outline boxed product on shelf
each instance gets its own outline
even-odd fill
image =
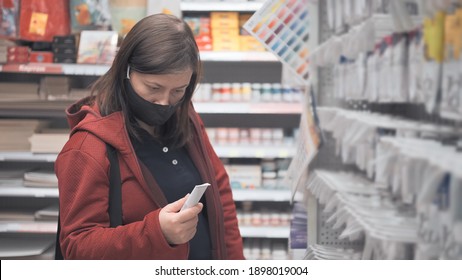
[[[38,93],[39,89],[39,85],[36,83],[26,83],[4,82],[0,82],[0,101],[4,102],[5,101],[15,101],[36,100],[40,98]]]
[[[76,41],[77,41],[76,35],[70,35],[66,36],[53,36],[52,49],[54,57],[53,58],[53,62],[58,63],[76,63],[77,57],[77,45]]]
[[[5,259],[24,259],[28,260],[35,259],[52,259],[54,251],[55,237],[52,235],[36,235],[32,236],[28,235],[18,235],[10,236],[8,235],[0,238],[0,258]]]
[[[48,131],[43,131],[39,133],[34,133],[29,137],[30,145],[30,151],[34,153],[59,153],[67,141],[69,137],[69,133],[62,131],[55,132],[51,131],[47,132]]]
[[[50,188],[57,188],[58,186],[58,180],[54,172],[53,171],[43,170],[32,170],[34,171],[29,171],[24,173],[24,186],[27,187]]]
[[[232,188],[241,189],[251,189],[258,188],[262,186],[261,176],[262,176],[261,165],[225,165],[225,169],[226,169],[230,178],[230,184]]]
[[[239,45],[240,51],[265,51],[265,47],[257,40],[253,37],[251,36],[242,35],[240,36],[239,37]]]
[[[25,46],[9,46],[8,48],[7,46],[7,51],[8,55],[28,55],[30,51],[31,51],[29,47]]]
[[[57,221],[58,219],[59,210],[59,206],[58,204],[55,204],[51,205],[36,211],[34,215],[36,221]]]
[[[12,64],[20,64],[27,63],[29,60],[29,55],[27,54],[8,54],[7,57],[7,63]]]
[[[114,31],[99,31],[87,30],[81,32],[77,59],[77,63],[92,64],[111,64],[114,59],[117,50],[118,34]]]
[[[307,212],[303,204],[299,202],[295,202],[294,205],[292,218],[290,222],[290,248],[295,249],[306,249],[308,244],[307,237],[308,232],[307,223]]]
[[[26,46],[10,46],[8,47],[7,48],[7,63],[12,63],[16,64],[27,63],[29,59],[30,48]]]
[[[68,100],[79,100],[83,98],[91,95],[91,90],[89,89],[81,89],[71,88],[69,92]]]
[[[34,221],[34,213],[29,210],[1,210],[0,213],[0,221],[4,222],[5,221]]]
[[[53,61],[53,54],[52,52],[36,51],[32,51],[29,56],[29,62],[38,63],[52,63]]]
[[[210,12],[212,34],[213,50],[216,51],[239,51],[239,12]]]
[[[51,76],[47,76],[40,79],[40,87],[39,91],[41,99],[52,100],[67,100],[69,96],[70,86],[70,81],[69,77],[55,76],[57,77]]]
[[[69,35],[65,36],[53,36],[53,40],[52,42],[53,46],[65,46],[67,47],[76,46],[76,36],[74,35]]]
[[[240,48],[239,41],[238,29],[219,30],[213,29],[212,34],[213,50],[216,51],[239,51]]]
[[[183,18],[192,30],[197,44],[200,51],[212,51],[212,37],[210,25],[210,18],[205,16],[195,17],[187,16]]]
[[[0,138],[0,151],[29,151],[31,146],[28,140],[29,136],[30,137],[37,131],[48,125],[47,121],[40,120],[26,119],[2,119],[0,122],[0,133],[3,137]]]
[[[60,45],[54,44],[53,47],[53,53],[56,55],[74,55],[74,57],[77,53],[77,49],[75,45],[70,46],[66,45]]]
[[[239,25],[239,13],[237,12],[211,12],[210,14],[211,20],[211,24],[212,30],[217,29],[238,29]]]
[[[55,54],[53,58],[53,62],[56,63],[71,63],[69,64],[75,63],[77,62],[77,58],[75,54],[71,55],[63,55]]]

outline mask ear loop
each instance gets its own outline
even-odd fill
[[[130,65],[128,65],[127,68],[126,78],[130,80],[130,75],[129,77],[130,69]]]

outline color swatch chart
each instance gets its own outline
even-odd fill
[[[269,0],[245,23],[244,28],[262,43],[284,63],[290,67],[302,81],[306,82],[309,76],[308,69],[308,43],[309,37],[308,0]]]

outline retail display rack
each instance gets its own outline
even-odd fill
[[[454,95],[451,78],[460,75],[460,56],[452,56],[451,40],[437,41],[438,34],[454,34],[449,22],[461,12],[460,1],[448,1],[443,4],[419,5],[426,1],[331,1],[318,1],[320,20],[320,44],[311,54],[312,70],[320,74],[311,87],[316,91],[320,127],[324,132],[323,144],[303,177],[297,182],[292,182],[298,192],[303,193],[308,217],[308,247],[304,255],[305,259],[462,259],[461,181],[462,156],[459,143],[462,138],[460,105]],[[432,55],[434,44],[438,44],[440,54],[446,53],[444,61]]]
[[[53,257],[54,236],[56,231],[56,217],[43,216],[42,212],[58,203],[58,191],[56,187],[31,187],[26,184],[23,176],[17,176],[18,172],[38,169],[52,174],[57,152],[34,152],[28,149],[19,151],[0,150],[0,197],[1,205],[0,240],[1,248],[0,259],[15,258],[42,258],[49,259]],[[273,129],[277,128],[290,137],[295,137],[294,132],[298,126],[301,109],[298,102],[235,102],[198,101],[195,106],[208,128],[221,127]],[[282,69],[281,63],[270,52],[201,52],[204,68],[203,80],[207,83],[281,83]],[[52,64],[29,63],[16,65],[0,65],[0,83],[32,84],[40,90],[47,78],[56,78],[64,80],[69,87],[81,91],[86,91],[88,86],[109,69],[107,65]],[[51,129],[62,130],[67,128],[64,109],[74,101],[65,99],[53,100],[43,96],[33,100],[17,100],[2,101],[0,105],[0,121],[19,119],[34,119],[48,123]],[[294,154],[293,147],[286,143],[274,144],[256,145],[215,144],[216,151],[225,162],[233,164],[248,164],[259,165],[263,161],[277,159],[282,160],[291,158]],[[234,189],[234,196],[238,209],[247,208],[245,215],[271,208],[278,209],[282,212],[290,212],[290,191],[286,188],[267,188],[259,186],[251,189]],[[287,244],[289,236],[289,224],[273,226],[252,222],[240,225],[241,232],[246,244],[264,244],[282,249],[282,258],[287,258]],[[211,11],[234,11],[253,12],[261,6],[262,2],[236,3],[212,3],[182,2],[183,16],[190,12]],[[256,253],[254,249],[250,258],[262,258],[261,253]],[[29,244],[23,240],[32,240]]]

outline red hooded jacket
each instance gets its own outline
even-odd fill
[[[149,171],[137,158],[129,138],[122,113],[116,112],[104,117],[101,116],[93,98],[88,97],[70,106],[66,111],[71,129],[70,138],[58,156],[55,165],[55,171],[58,178],[61,222],[60,244],[65,259],[188,259],[189,243],[171,246],[164,237],[159,224],[159,210],[168,203],[160,188]],[[192,140],[185,145],[204,182],[212,183],[205,193],[211,236],[212,254],[214,259],[243,259],[243,247],[236,216],[236,212],[228,177],[223,165],[211,146],[200,118],[191,104],[188,115],[193,126]],[[122,186],[122,203],[123,225],[115,228],[110,228],[108,211],[109,169],[105,143],[112,145],[118,152]]]

